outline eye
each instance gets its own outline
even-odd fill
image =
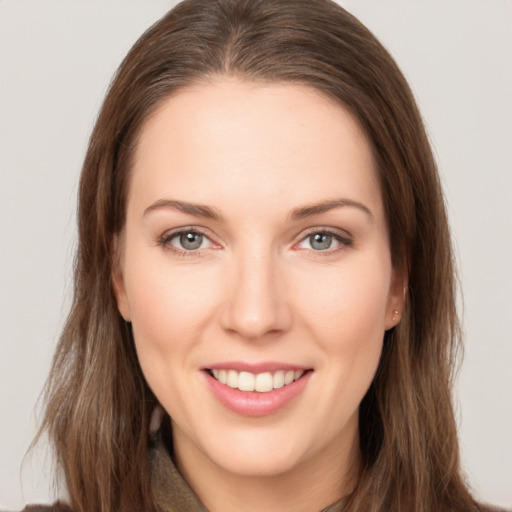
[[[317,252],[332,252],[351,245],[352,241],[347,237],[335,232],[322,230],[318,231],[310,232],[306,237],[302,239],[296,247]]]
[[[183,230],[164,235],[159,242],[163,246],[168,248],[178,253],[183,253],[197,251],[213,246],[213,244],[209,238],[202,233],[192,229],[186,229],[188,230]]]
[[[174,240],[178,241],[182,249],[189,250],[195,250],[200,249],[203,244],[205,238],[202,234],[195,232],[187,232],[185,233],[181,233],[173,237],[170,241]]]
[[[333,241],[333,236],[329,234],[323,233],[316,233],[309,236],[308,241],[312,249],[317,250],[326,250],[331,248]]]

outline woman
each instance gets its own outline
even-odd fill
[[[57,351],[47,391],[47,410],[43,426],[52,438],[74,510],[212,510],[480,510],[461,478],[449,383],[459,334],[454,303],[454,272],[444,205],[434,161],[412,94],[391,58],[369,32],[340,7],[325,1],[205,1],[184,1],[144,35],[125,59],[110,89],[91,138],[80,185],[79,234],[74,303]]]

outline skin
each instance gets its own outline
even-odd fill
[[[179,470],[210,511],[253,510],[319,510],[351,491],[358,465],[358,407],[376,372],[385,331],[397,324],[402,306],[402,275],[392,265],[382,198],[370,144],[350,112],[313,89],[295,84],[255,84],[229,78],[219,79],[187,88],[168,98],[142,128],[132,170],[125,229],[116,244],[119,262],[113,277],[121,316],[132,323],[137,353],[147,382],[172,420],[174,445]],[[313,370],[303,391],[279,411],[257,418],[234,413],[219,402],[206,383],[204,368],[223,361],[260,362],[275,361],[304,366]],[[181,228],[204,234],[200,250],[185,250],[175,232]],[[204,211],[184,212],[162,199],[209,206],[217,217],[203,217]],[[358,203],[333,206],[298,217],[299,209],[341,199]],[[333,231],[331,247],[319,250],[310,235]]]

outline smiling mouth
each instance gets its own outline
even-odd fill
[[[273,372],[265,372],[256,374],[245,371],[238,371],[231,369],[208,369],[208,373],[219,382],[226,385],[231,388],[249,392],[254,391],[261,393],[265,393],[282,388],[298,380],[311,370],[280,370]]]

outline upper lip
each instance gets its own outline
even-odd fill
[[[211,370],[216,369],[220,370],[224,369],[228,370],[229,369],[241,372],[243,371],[255,374],[267,372],[276,372],[282,370],[287,371],[291,370],[296,371],[303,371],[310,370],[311,367],[295,364],[271,361],[255,363],[250,363],[238,361],[227,361],[225,362],[220,362],[204,366],[202,370]]]

